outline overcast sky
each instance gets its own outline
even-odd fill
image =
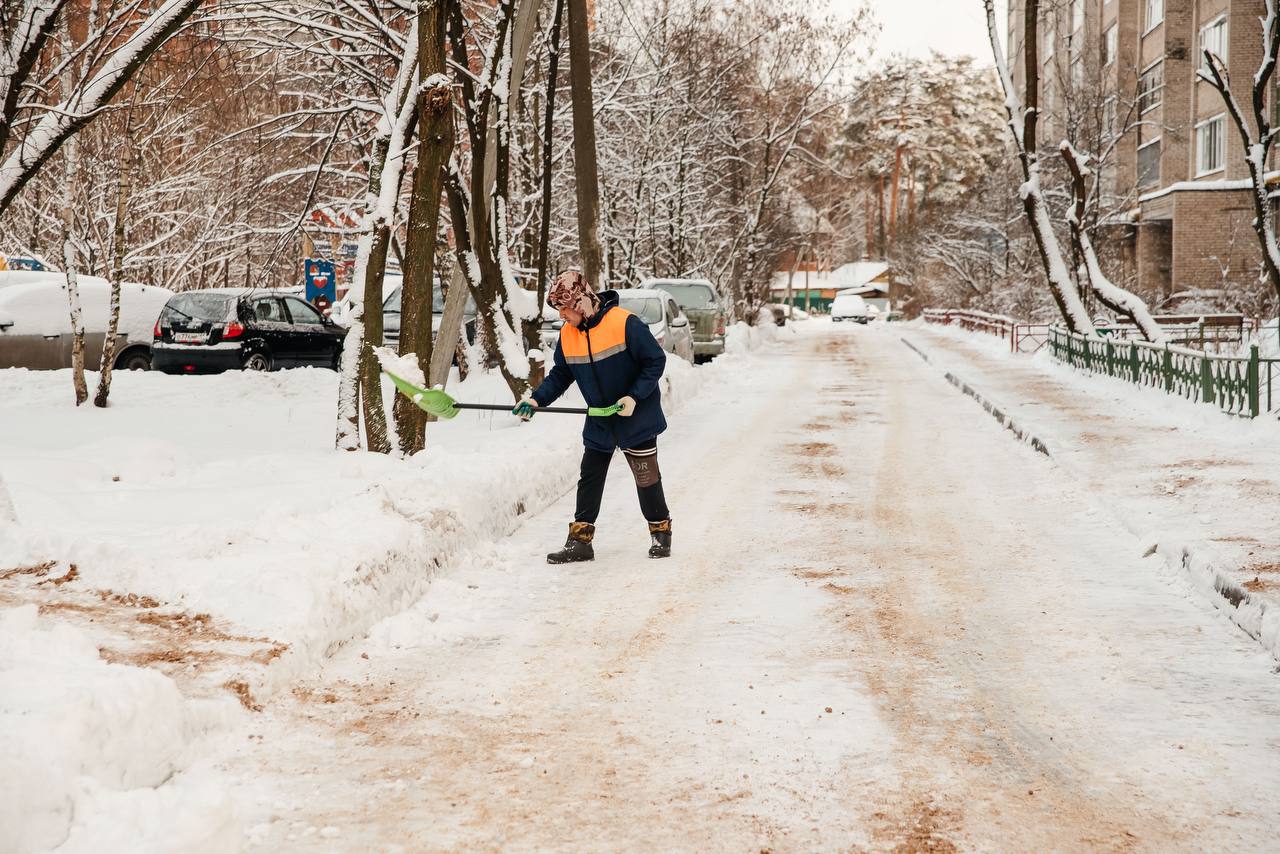
[[[924,58],[934,49],[950,55],[970,54],[984,64],[991,64],[991,54],[981,0],[867,0],[883,28],[877,44],[876,57],[883,58],[894,52]],[[833,11],[849,12],[861,4],[863,0],[829,0]],[[1006,2],[997,0],[997,13],[1003,27]]]

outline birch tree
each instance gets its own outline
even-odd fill
[[[1131,292],[1117,286],[1104,274],[1087,227],[1086,215],[1089,205],[1089,192],[1085,180],[1090,174],[1087,156],[1077,150],[1065,139],[1060,146],[1060,152],[1071,176],[1073,203],[1069,209],[1067,217],[1072,243],[1083,262],[1085,280],[1099,301],[1109,309],[1133,323],[1147,341],[1163,342],[1167,337],[1152,316],[1145,302]]]
[[[1223,58],[1208,49],[1203,50],[1204,66],[1198,72],[1199,79],[1205,80],[1219,93],[1240,139],[1250,179],[1251,195],[1254,213],[1253,226],[1261,251],[1263,268],[1267,279],[1280,298],[1280,244],[1277,240],[1275,212],[1270,202],[1270,189],[1267,184],[1266,165],[1275,142],[1276,132],[1270,121],[1268,105],[1273,97],[1271,81],[1275,73],[1280,46],[1280,13],[1277,8],[1277,0],[1263,0],[1264,15],[1260,19],[1262,53],[1260,63],[1252,78],[1249,110],[1247,114],[1233,91],[1230,76]]]
[[[1024,182],[1018,190],[1028,225],[1034,238],[1051,294],[1068,329],[1088,335],[1094,334],[1092,323],[1073,284],[1052,224],[1048,205],[1043,192],[1037,139],[1039,72],[1038,0],[1027,0],[1024,11],[1024,30],[1025,102],[1017,90],[1005,58],[993,0],[983,0],[989,35],[997,70],[1005,96],[1005,109],[1009,131],[1021,168]]]
[[[126,224],[130,194],[137,176],[139,158],[136,149],[132,144],[134,115],[141,87],[135,86],[132,101],[126,113],[121,134],[124,149],[127,153],[117,168],[115,192],[116,200],[110,248],[110,296],[107,327],[99,368],[99,379],[93,404],[101,409],[107,405],[116,355],[126,251]]]
[[[384,95],[370,160],[368,181],[351,293],[359,296],[346,337],[340,366],[337,447],[343,451],[360,449],[359,417],[362,413],[368,450],[386,454],[391,448],[387,433],[379,364],[372,348],[382,345],[383,326],[382,309],[384,276],[391,231],[396,215],[404,165],[417,108],[415,80],[419,43],[415,30],[406,41],[395,80]]]

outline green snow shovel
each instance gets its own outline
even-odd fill
[[[455,417],[459,410],[482,410],[511,412],[512,406],[498,404],[486,404],[458,403],[444,391],[433,389],[423,389],[393,374],[384,370],[398,390],[423,410],[436,417],[447,419]],[[603,417],[615,414],[622,409],[617,403],[609,406],[580,408],[570,407],[539,407],[534,412],[585,415]]]

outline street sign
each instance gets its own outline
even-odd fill
[[[327,306],[332,305],[336,298],[336,287],[334,263],[330,260],[309,258],[304,261],[305,273],[305,294],[307,301],[317,305]]]

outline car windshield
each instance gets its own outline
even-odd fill
[[[401,313],[402,309],[401,295],[402,291],[401,287],[397,286],[384,302],[384,313]],[[443,313],[445,296],[441,289],[438,287],[433,290],[433,313],[438,314]],[[476,312],[474,300],[469,294],[464,311],[464,316],[469,317],[475,316]]]
[[[654,286],[671,294],[681,307],[697,309],[712,307],[715,302],[715,295],[712,288],[704,284],[679,284],[664,283]]]
[[[170,299],[165,308],[165,315],[170,319],[175,316],[179,317],[212,322],[223,322],[233,315],[232,307],[236,298],[234,294],[206,293],[177,294]]]
[[[661,322],[663,318],[663,311],[661,301],[653,297],[630,298],[622,297],[619,302],[622,307],[637,315],[647,324],[653,324]]]

